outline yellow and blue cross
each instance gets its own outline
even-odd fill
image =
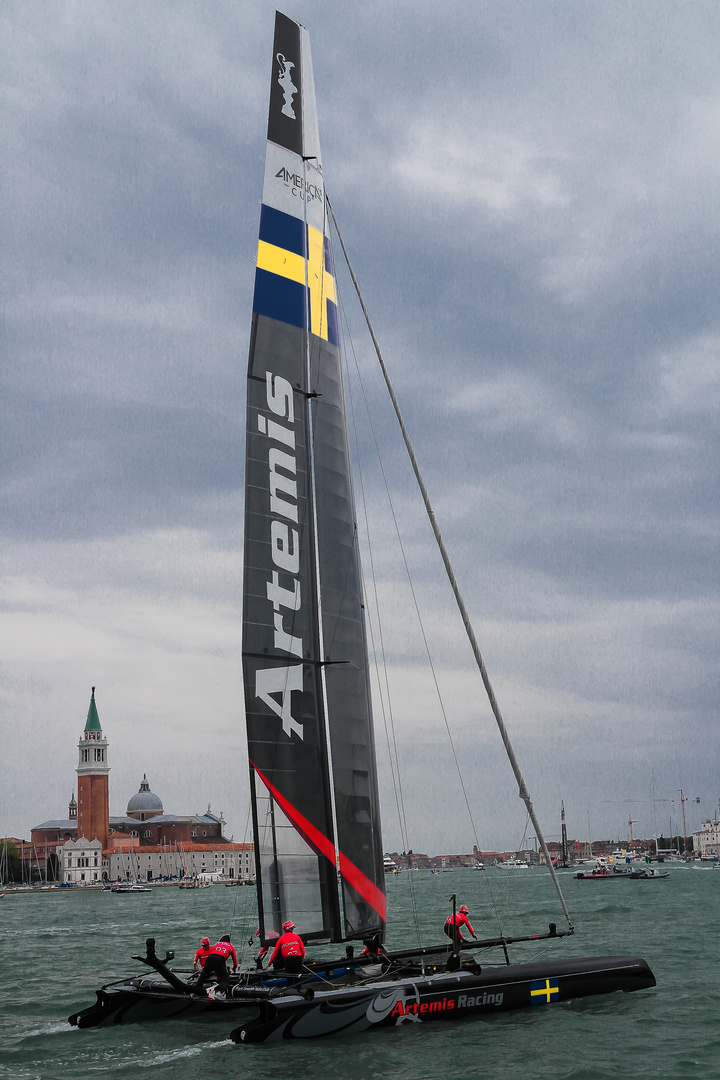
[[[530,982],[531,1003],[536,1004],[549,1003],[559,1000],[559,987],[557,979],[545,978],[547,979],[534,981]]]
[[[268,206],[262,205],[253,311],[306,329],[309,309],[310,332],[334,344],[338,344],[336,295],[335,282],[331,269],[329,243],[323,233],[299,219]]]

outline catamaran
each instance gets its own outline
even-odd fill
[[[270,947],[290,921],[308,946],[346,945],[345,956],[331,961],[308,960],[299,975],[252,970],[231,978],[224,992],[198,990],[194,977],[173,972],[149,938],[143,962],[156,973],[102,987],[96,1005],[69,1018],[78,1026],[213,1011],[221,1017],[241,1009],[232,1039],[244,1043],[355,1032],[411,1022],[444,1021],[614,991],[644,989],[656,983],[646,961],[628,955],[510,963],[509,945],[571,936],[574,930],[452,570],[384,364],[382,369],[448,574],[522,796],[557,889],[568,927],[517,937],[499,936],[460,945],[457,935],[443,944],[392,952],[380,948],[386,933],[385,879],[362,584],[342,376],[336,278],[330,235],[331,212],[322,168],[308,30],[278,12],[275,25],[266,156],[247,380],[243,633],[242,646],[260,941]],[[499,950],[500,964],[479,966],[491,950]],[[356,957],[354,942],[365,942],[366,953]]]

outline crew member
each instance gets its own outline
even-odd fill
[[[229,935],[224,935],[215,945],[211,947],[203,964],[201,975],[196,985],[196,991],[200,991],[214,976],[220,990],[226,990],[229,984],[229,978],[226,964],[227,960],[231,960],[233,965],[233,973],[237,968],[237,957]]]
[[[201,943],[195,955],[193,965],[194,970],[202,969],[208,956],[210,955],[210,943],[208,937],[201,938]]]
[[[221,956],[226,963],[229,959],[232,963],[232,970],[235,974],[238,965],[237,956],[231,941],[230,935],[225,935],[211,948],[210,952],[215,955]]]
[[[298,974],[302,969],[302,964],[305,954],[305,949],[303,941],[295,931],[295,923],[288,921],[282,925],[283,933],[278,939],[268,965],[278,971],[284,971],[290,974]]]
[[[447,919],[444,928],[445,933],[449,938],[453,939],[454,933],[454,928],[456,928],[458,945],[464,944],[466,940],[460,931],[463,926],[467,927],[474,940],[476,936],[468,918],[469,910],[466,905],[461,905],[453,917],[452,913]]]

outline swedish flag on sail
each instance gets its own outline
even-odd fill
[[[560,1000],[558,979],[548,978],[530,982],[531,1004],[542,1004],[549,1003]]]
[[[311,333],[338,346],[336,292],[331,263],[329,240],[322,232],[299,219],[268,206],[262,205],[253,311],[259,314],[306,329],[309,312]]]

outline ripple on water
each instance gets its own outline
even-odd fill
[[[609,886],[618,892],[602,894],[571,880],[563,883],[577,933],[570,941],[556,943],[555,956],[629,953],[645,956],[657,974],[658,988],[644,993],[601,997],[444,1026],[415,1024],[366,1035],[301,1044],[237,1047],[227,1039],[232,1023],[163,1023],[78,1031],[64,1022],[72,1010],[92,1004],[98,986],[138,969],[128,956],[142,952],[146,936],[155,936],[159,949],[174,949],[181,967],[192,958],[200,935],[231,931],[236,945],[245,946],[256,925],[251,890],[211,889],[190,894],[168,888],[127,900],[102,894],[14,897],[3,909],[4,972],[0,990],[1,1080],[83,1080],[103,1073],[115,1080],[136,1080],[140,1069],[154,1068],[153,1080],[219,1080],[247,1073],[255,1080],[277,1080],[286,1076],[332,1076],[334,1080],[472,1080],[480,1076],[493,1080],[613,1080],[630,1075],[635,1080],[706,1080],[716,1074],[720,1051],[715,944],[720,930],[719,873],[673,872],[667,881],[650,884],[623,882]],[[390,947],[414,944],[412,904],[417,906],[423,939],[440,940],[450,888],[481,915],[487,911],[487,886],[478,873],[457,871],[449,880],[422,874],[403,875],[389,885]],[[502,894],[513,905],[506,927],[527,932],[560,920],[544,892],[550,878],[526,873]],[[31,934],[34,950],[30,960],[14,945]]]

